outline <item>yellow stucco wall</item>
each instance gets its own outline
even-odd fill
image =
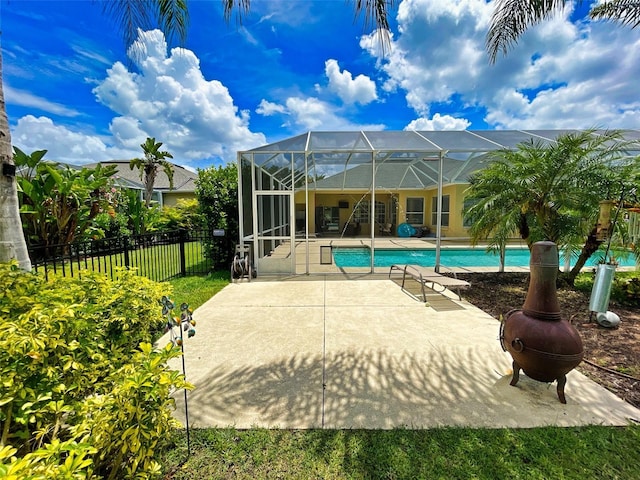
[[[163,192],[163,205],[166,206],[172,206],[172,207],[176,205],[179,199],[197,199],[195,192]]]
[[[387,207],[385,222],[390,222],[395,217],[394,227],[406,220],[406,206],[407,198],[414,197],[424,198],[423,224],[414,226],[428,226],[435,235],[436,227],[435,222],[432,222],[432,199],[437,197],[437,188],[432,189],[404,190],[393,192],[376,192],[376,202],[383,202]],[[358,202],[364,199],[371,201],[370,192],[358,191],[314,192],[310,190],[308,210],[310,233],[316,233],[315,207],[338,207],[341,201],[349,203],[348,208],[338,208],[340,231],[350,219],[353,223],[352,213]],[[450,200],[449,225],[441,229],[444,237],[468,237],[467,229],[463,225],[462,211],[464,204],[464,193],[468,186],[468,184],[443,186],[443,195],[448,195]],[[295,204],[299,207],[305,203],[304,190],[295,194]],[[360,235],[370,235],[371,227],[368,223],[363,223],[360,227]],[[390,210],[392,194],[397,198],[397,209],[394,216]],[[380,228],[378,221],[373,228]]]

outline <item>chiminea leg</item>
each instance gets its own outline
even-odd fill
[[[557,379],[557,394],[559,399],[561,403],[566,404],[566,400],[564,392],[564,388],[566,384],[566,375],[563,375]]]
[[[519,376],[520,368],[521,368],[518,363],[514,360],[513,361],[513,370],[512,379],[510,383],[511,386],[515,386],[519,380]]]

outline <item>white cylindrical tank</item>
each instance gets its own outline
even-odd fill
[[[612,287],[615,271],[615,265],[607,264],[599,264],[597,267],[596,273],[589,304],[589,310],[593,312],[606,312],[608,307]]]

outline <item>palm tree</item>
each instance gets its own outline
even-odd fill
[[[521,35],[530,27],[550,18],[566,5],[567,0],[498,0],[492,18],[486,40],[486,44],[491,63],[495,63],[498,52],[502,51],[505,56],[509,48],[516,44]],[[610,0],[595,6],[589,12],[590,17],[594,19],[605,19],[619,22],[623,25],[628,25],[634,28],[640,25],[640,0]]]
[[[28,254],[26,243],[22,229],[22,224],[19,212],[19,206],[15,173],[15,167],[12,157],[11,139],[1,79],[2,75],[2,55],[0,47],[0,161],[1,165],[0,178],[0,262],[5,262],[14,258],[18,260],[19,267],[26,270],[31,270],[31,264]]]
[[[491,248],[503,251],[506,240],[517,232],[531,247],[537,240],[554,241],[562,250],[575,251],[582,246],[576,265],[566,278],[571,284],[588,258],[599,249],[601,242],[596,236],[596,222],[600,200],[618,199],[624,191],[632,191],[628,184],[630,166],[626,159],[626,144],[618,131],[600,132],[588,131],[560,135],[554,143],[547,144],[532,140],[518,145],[516,150],[500,150],[488,155],[492,163],[471,178],[467,194],[471,204],[465,211],[466,218],[472,222],[469,233],[474,244],[485,238],[489,238]]]
[[[137,168],[140,172],[140,177],[143,181],[145,188],[145,206],[149,209],[153,191],[153,189],[159,168],[161,167],[169,180],[170,189],[173,189],[173,164],[165,159],[168,158],[173,158],[172,154],[167,151],[159,150],[163,143],[161,142],[156,142],[155,138],[148,137],[144,143],[140,145],[144,153],[144,158],[135,158],[130,161],[130,169]]]

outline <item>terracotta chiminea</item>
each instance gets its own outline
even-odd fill
[[[566,383],[566,374],[579,364],[583,357],[583,346],[579,333],[568,321],[561,318],[556,288],[556,279],[558,271],[558,248],[553,242],[543,241],[534,244],[531,251],[530,264],[530,280],[528,292],[522,309],[509,312],[500,326],[500,339],[503,349],[511,354],[513,361],[513,375],[510,383],[513,387],[518,382],[520,368],[530,378],[543,382],[557,381],[557,394],[560,402],[565,403],[564,387]]]

